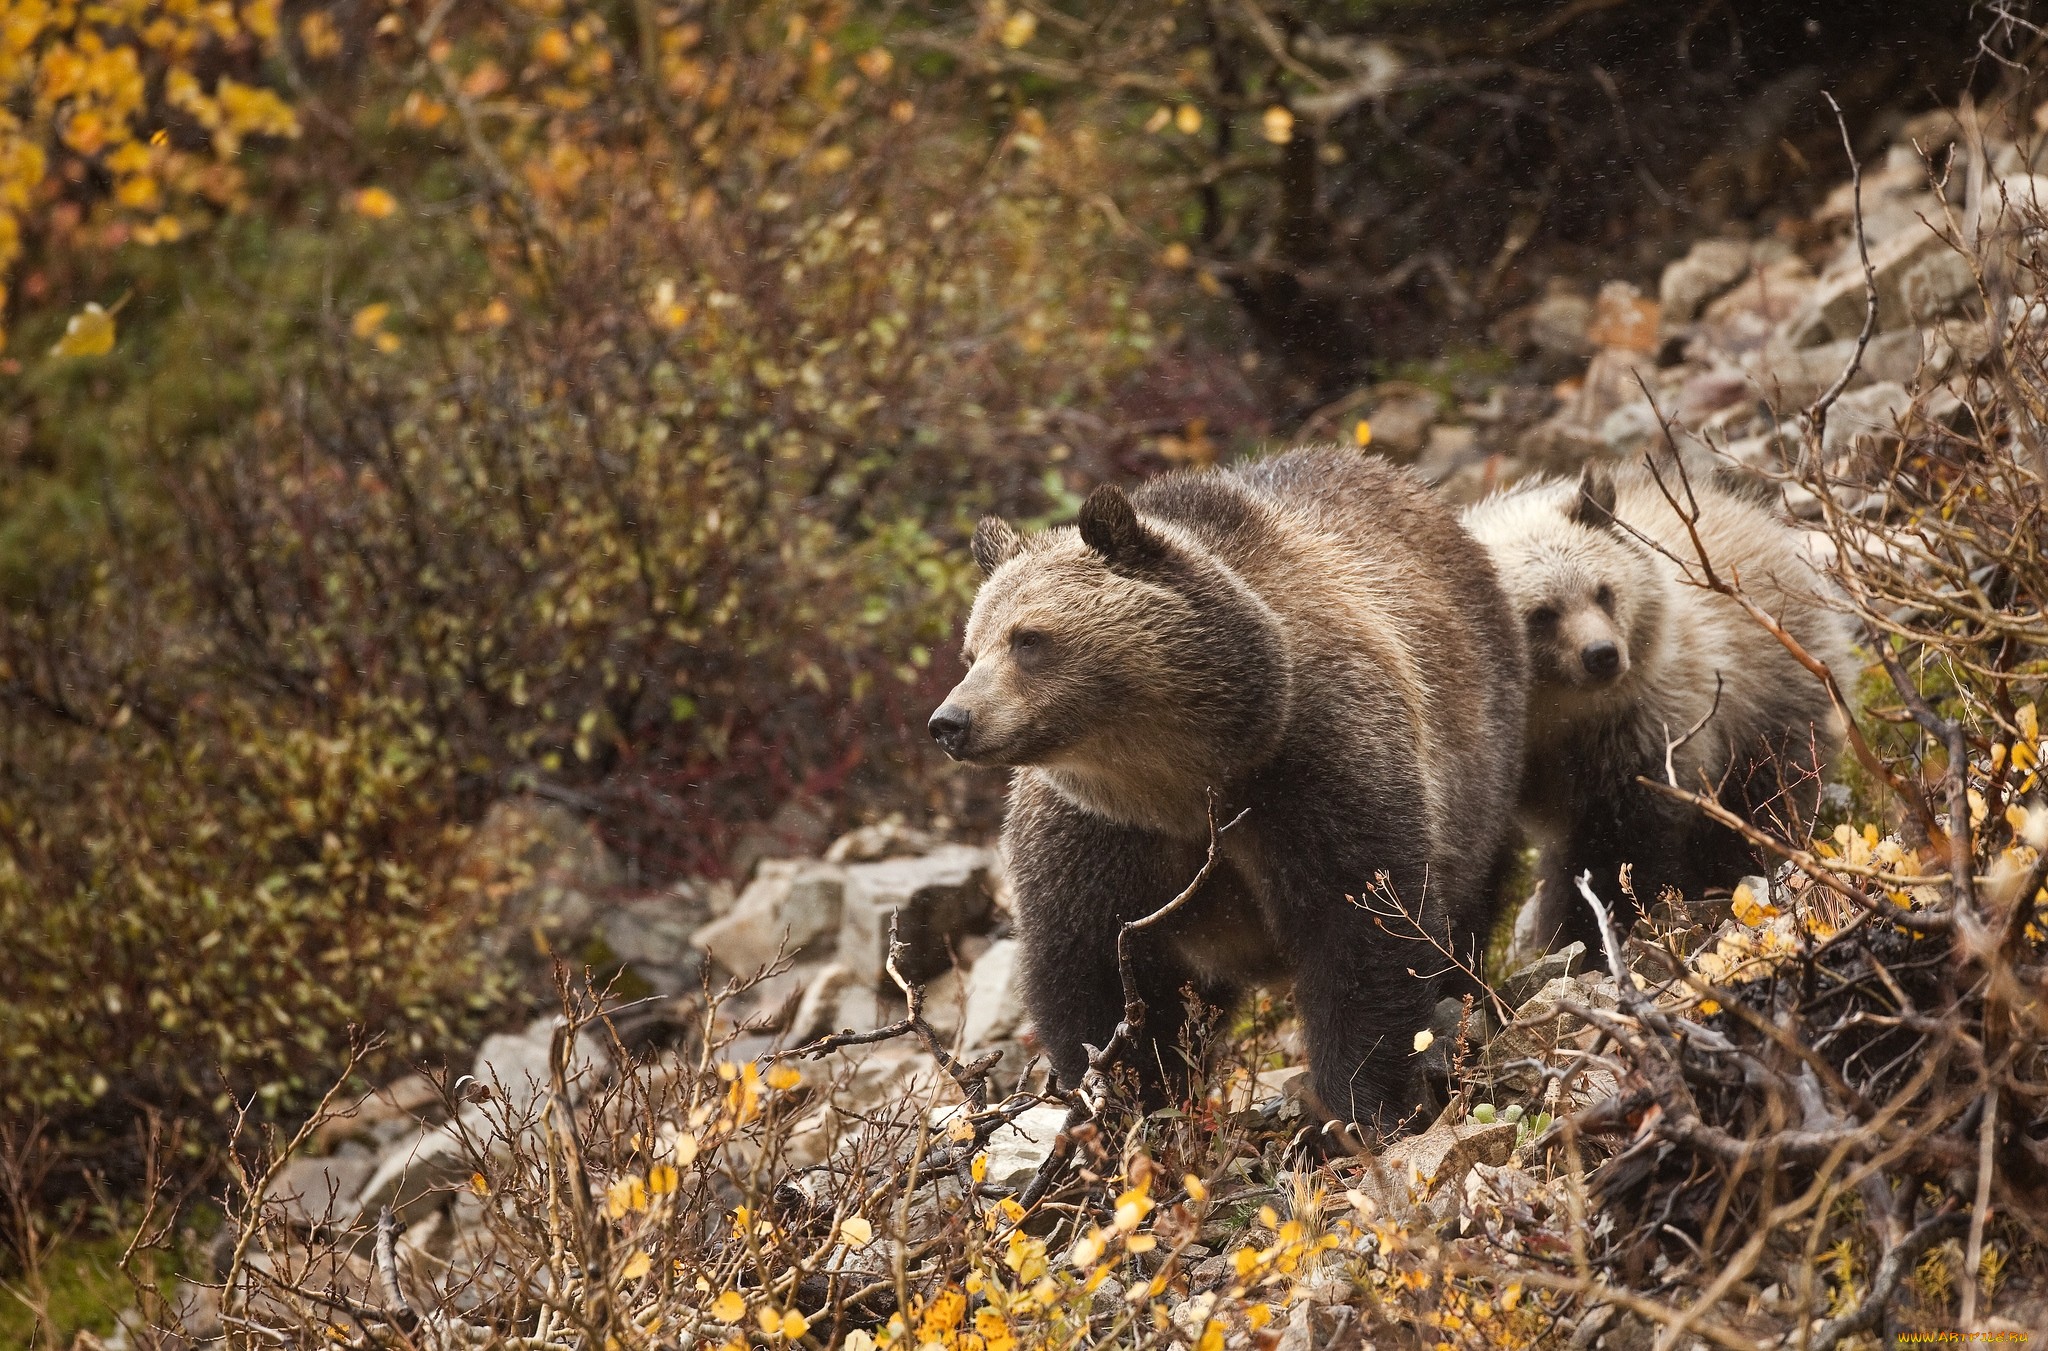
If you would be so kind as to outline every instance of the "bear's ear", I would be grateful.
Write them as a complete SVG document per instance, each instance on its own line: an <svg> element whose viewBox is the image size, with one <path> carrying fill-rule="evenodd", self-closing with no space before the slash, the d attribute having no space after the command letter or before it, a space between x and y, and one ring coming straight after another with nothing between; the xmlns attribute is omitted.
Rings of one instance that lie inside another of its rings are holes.
<svg viewBox="0 0 2048 1351"><path fill-rule="evenodd" d="M1096 488L1082 506L1077 520L1082 542L1113 564L1135 562L1159 553L1160 541L1144 527L1124 492L1114 485L1106 484Z"/></svg>
<svg viewBox="0 0 2048 1351"><path fill-rule="evenodd" d="M1588 464L1583 470L1578 486L1578 493L1569 511L1569 517L1573 522L1593 528L1608 528L1613 524L1616 495L1613 479L1607 471Z"/></svg>
<svg viewBox="0 0 2048 1351"><path fill-rule="evenodd" d="M971 552L984 577L992 575L1003 563L1016 556L1023 547L1022 538L1015 529L999 517L987 515L979 521L972 537Z"/></svg>

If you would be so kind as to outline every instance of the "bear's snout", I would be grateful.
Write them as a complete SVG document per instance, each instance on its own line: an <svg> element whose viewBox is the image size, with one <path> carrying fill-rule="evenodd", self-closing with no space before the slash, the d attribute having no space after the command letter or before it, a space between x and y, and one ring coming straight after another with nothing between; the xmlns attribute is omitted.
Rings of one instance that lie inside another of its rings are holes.
<svg viewBox="0 0 2048 1351"><path fill-rule="evenodd" d="M941 706L928 720L928 732L952 759L962 759L967 749L971 735L972 717L969 709L950 702Z"/></svg>
<svg viewBox="0 0 2048 1351"><path fill-rule="evenodd" d="M1621 654L1617 644L1610 640L1602 639L1583 645L1580 654L1581 665L1589 677L1599 680L1611 678L1619 673L1621 664Z"/></svg>

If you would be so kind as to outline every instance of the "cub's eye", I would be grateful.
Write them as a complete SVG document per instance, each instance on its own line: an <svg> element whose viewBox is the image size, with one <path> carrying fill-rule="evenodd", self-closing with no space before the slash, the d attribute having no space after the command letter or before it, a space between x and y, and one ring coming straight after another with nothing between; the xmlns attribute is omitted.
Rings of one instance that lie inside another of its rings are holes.
<svg viewBox="0 0 2048 1351"><path fill-rule="evenodd" d="M1559 619L1559 612L1552 607L1544 606L1531 611L1528 617L1528 623L1531 628L1540 631L1547 631L1555 627Z"/></svg>
<svg viewBox="0 0 2048 1351"><path fill-rule="evenodd" d="M1594 597L1597 605L1601 608L1611 613L1614 607L1614 595L1611 587L1603 583L1596 589Z"/></svg>

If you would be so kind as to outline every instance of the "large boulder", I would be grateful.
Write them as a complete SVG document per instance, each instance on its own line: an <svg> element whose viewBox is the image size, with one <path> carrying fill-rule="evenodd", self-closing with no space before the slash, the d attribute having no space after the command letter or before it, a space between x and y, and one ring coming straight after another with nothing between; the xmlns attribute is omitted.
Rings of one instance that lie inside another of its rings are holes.
<svg viewBox="0 0 2048 1351"><path fill-rule="evenodd" d="M839 937L839 959L864 984L886 984L892 914L897 920L897 934L905 949L900 968L905 980L922 981L937 975L952 965L948 940L985 926L993 911L991 878L996 864L990 850L952 843L921 857L854 865L845 870L844 903Z"/></svg>
<svg viewBox="0 0 2048 1351"><path fill-rule="evenodd" d="M767 820L746 826L738 832L728 858L728 866L732 876L744 883L752 878L759 864L771 858L809 857L819 853L831 838L831 818L824 805L812 797L797 795L783 802Z"/></svg>
<svg viewBox="0 0 2048 1351"><path fill-rule="evenodd" d="M1693 323L1710 302L1737 285L1750 270L1753 247L1745 240L1712 239L1695 243L1685 257L1668 265L1661 275L1659 290L1661 321L1668 328Z"/></svg>
<svg viewBox="0 0 2048 1351"><path fill-rule="evenodd" d="M960 1029L960 1044L972 1050L1015 1036L1027 1017L1021 994L1020 963L1021 946L1015 939L996 940L976 961L966 979L965 1006Z"/></svg>
<svg viewBox="0 0 2048 1351"><path fill-rule="evenodd" d="M756 876L725 915L700 929L689 940L730 973L746 976L773 962L780 953L795 957L825 953L840 930L847 870L826 862L771 860L761 864Z"/></svg>
<svg viewBox="0 0 2048 1351"><path fill-rule="evenodd" d="M375 1169L376 1157L359 1144L350 1144L327 1157L294 1157L280 1171L264 1194L264 1204L279 1206L288 1222L303 1229L330 1223L347 1223L357 1215L357 1197Z"/></svg>
<svg viewBox="0 0 2048 1351"><path fill-rule="evenodd" d="M704 956L691 942L692 935L708 919L708 907L695 888L686 882L665 892L639 897L606 910L598 921L597 932L613 955L657 992L666 995L679 994L696 987Z"/></svg>
<svg viewBox="0 0 2048 1351"><path fill-rule="evenodd" d="M1955 312L1977 288L1969 261L1941 233L1918 221L1870 247L1871 277L1878 298L1878 330L1890 331L1922 324ZM1858 336L1867 314L1867 285L1860 257L1837 266L1820 280L1801 312L1786 322L1785 335L1795 348Z"/></svg>

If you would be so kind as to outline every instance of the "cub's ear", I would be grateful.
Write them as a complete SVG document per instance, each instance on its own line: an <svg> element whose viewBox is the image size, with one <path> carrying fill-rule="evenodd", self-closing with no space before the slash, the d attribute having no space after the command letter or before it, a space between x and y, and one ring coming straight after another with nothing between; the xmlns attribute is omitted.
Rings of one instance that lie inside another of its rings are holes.
<svg viewBox="0 0 2048 1351"><path fill-rule="evenodd" d="M1082 541L1111 563L1130 562L1153 556L1160 551L1161 543L1140 521L1126 494L1114 485L1105 484L1096 488L1082 506L1077 520Z"/></svg>
<svg viewBox="0 0 2048 1351"><path fill-rule="evenodd" d="M1569 517L1573 522L1593 528L1607 528L1613 525L1616 493L1612 477L1606 470L1588 464L1583 470L1578 485L1578 493L1569 511Z"/></svg>
<svg viewBox="0 0 2048 1351"><path fill-rule="evenodd" d="M972 554L984 577L991 575L1005 562L1017 555L1023 547L1022 538L1015 529L999 517L987 515L979 521L973 535L971 547Z"/></svg>

